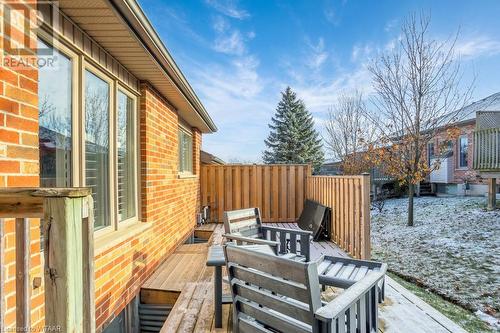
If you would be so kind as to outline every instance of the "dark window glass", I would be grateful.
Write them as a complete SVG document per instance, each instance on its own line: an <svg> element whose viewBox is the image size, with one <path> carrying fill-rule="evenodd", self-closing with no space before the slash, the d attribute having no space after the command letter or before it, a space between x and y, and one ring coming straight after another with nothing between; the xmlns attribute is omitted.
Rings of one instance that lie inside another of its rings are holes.
<svg viewBox="0 0 500 333"><path fill-rule="evenodd" d="M468 138L465 136L459 138L459 167L462 168L466 168L468 165L468 160L467 162L468 154Z"/></svg>
<svg viewBox="0 0 500 333"><path fill-rule="evenodd" d="M434 147L434 143L428 143L427 148L428 165L430 166L433 158L435 157Z"/></svg>
<svg viewBox="0 0 500 333"><path fill-rule="evenodd" d="M71 178L72 130L72 61L66 56L54 49L53 53L51 65L41 66L39 69L39 82L38 86L39 106L39 144L40 166L40 183L42 187L68 187L72 186ZM45 48L52 48L39 39L40 49Z"/></svg>

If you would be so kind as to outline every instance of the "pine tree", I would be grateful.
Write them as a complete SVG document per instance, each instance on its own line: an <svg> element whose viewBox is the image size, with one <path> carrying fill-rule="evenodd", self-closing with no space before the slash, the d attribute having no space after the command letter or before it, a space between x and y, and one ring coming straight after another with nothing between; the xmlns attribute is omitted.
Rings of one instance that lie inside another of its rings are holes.
<svg viewBox="0 0 500 333"><path fill-rule="evenodd" d="M265 141L267 148L263 154L263 159L266 164L298 164L309 163L313 165L313 169L317 171L323 162L324 158L321 141L318 133L314 127L314 122L312 116L301 99L298 99L295 92L288 86L282 94L282 98L277 107L276 112L269 125L270 133L268 137Z"/></svg>

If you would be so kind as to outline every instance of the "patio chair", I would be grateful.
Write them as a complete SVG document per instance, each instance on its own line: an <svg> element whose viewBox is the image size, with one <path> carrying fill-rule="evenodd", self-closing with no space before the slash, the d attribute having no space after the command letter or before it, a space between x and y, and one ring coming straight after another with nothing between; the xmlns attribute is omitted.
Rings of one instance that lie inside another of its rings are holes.
<svg viewBox="0 0 500 333"><path fill-rule="evenodd" d="M224 237L230 241L232 241L239 245L244 244L263 244L271 246L274 250L276 254L292 259L302 261L310 261L310 244L312 232L303 230L275 227L263 225L262 222L259 208L249 208L238 210L228 211L224 212L224 224L225 232Z"/></svg>
<svg viewBox="0 0 500 333"><path fill-rule="evenodd" d="M372 272L346 290L334 299L328 303L322 303L320 296L320 290L317 262L298 262L270 254L261 253L239 247L229 243L224 248L226 263L233 303L233 332L311 332L315 333L332 332L378 332L378 304L379 290L376 285L385 275L380 272Z"/></svg>

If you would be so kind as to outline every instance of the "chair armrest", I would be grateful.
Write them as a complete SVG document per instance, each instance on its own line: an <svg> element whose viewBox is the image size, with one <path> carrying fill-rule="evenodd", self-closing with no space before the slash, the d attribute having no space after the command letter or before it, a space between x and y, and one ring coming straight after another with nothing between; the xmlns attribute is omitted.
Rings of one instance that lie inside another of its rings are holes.
<svg viewBox="0 0 500 333"><path fill-rule="evenodd" d="M308 235L312 236L313 233L310 231L301 230L297 229L285 228L269 226L262 226L261 228L265 230L272 230L280 232L284 232L291 233L299 235Z"/></svg>
<svg viewBox="0 0 500 333"><path fill-rule="evenodd" d="M244 242L254 244L268 245L274 248L276 248L279 246L279 242L248 237L241 236L237 235L227 234L223 234L223 237L227 238L228 240L232 240Z"/></svg>
<svg viewBox="0 0 500 333"><path fill-rule="evenodd" d="M315 313L315 317L319 320L326 322L329 322L345 314L345 311L368 293L380 280L384 278L384 274L380 272L371 272L363 278L327 304L318 309Z"/></svg>

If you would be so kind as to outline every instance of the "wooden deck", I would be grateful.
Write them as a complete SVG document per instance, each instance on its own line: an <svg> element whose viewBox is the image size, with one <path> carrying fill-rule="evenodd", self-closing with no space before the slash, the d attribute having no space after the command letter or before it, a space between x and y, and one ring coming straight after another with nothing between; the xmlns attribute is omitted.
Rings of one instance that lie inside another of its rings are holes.
<svg viewBox="0 0 500 333"><path fill-rule="evenodd" d="M210 224L200 227L198 233L202 235L212 235L207 243L182 245L165 261L143 286L143 290L163 290L178 294L177 300L163 327L161 332L231 332L231 305L223 305L223 329L214 329L213 302L213 268L205 265L208 246L222 243L223 228L221 224ZM393 280L387 277L386 284L386 302L380 306L380 331L389 333L402 332L420 332L424 333L455 332L466 332L446 317ZM317 258L322 255L348 256L333 243L325 242L314 242L311 251L311 258ZM296 228L295 224L274 224L281 227ZM230 292L224 284L225 293Z"/></svg>

